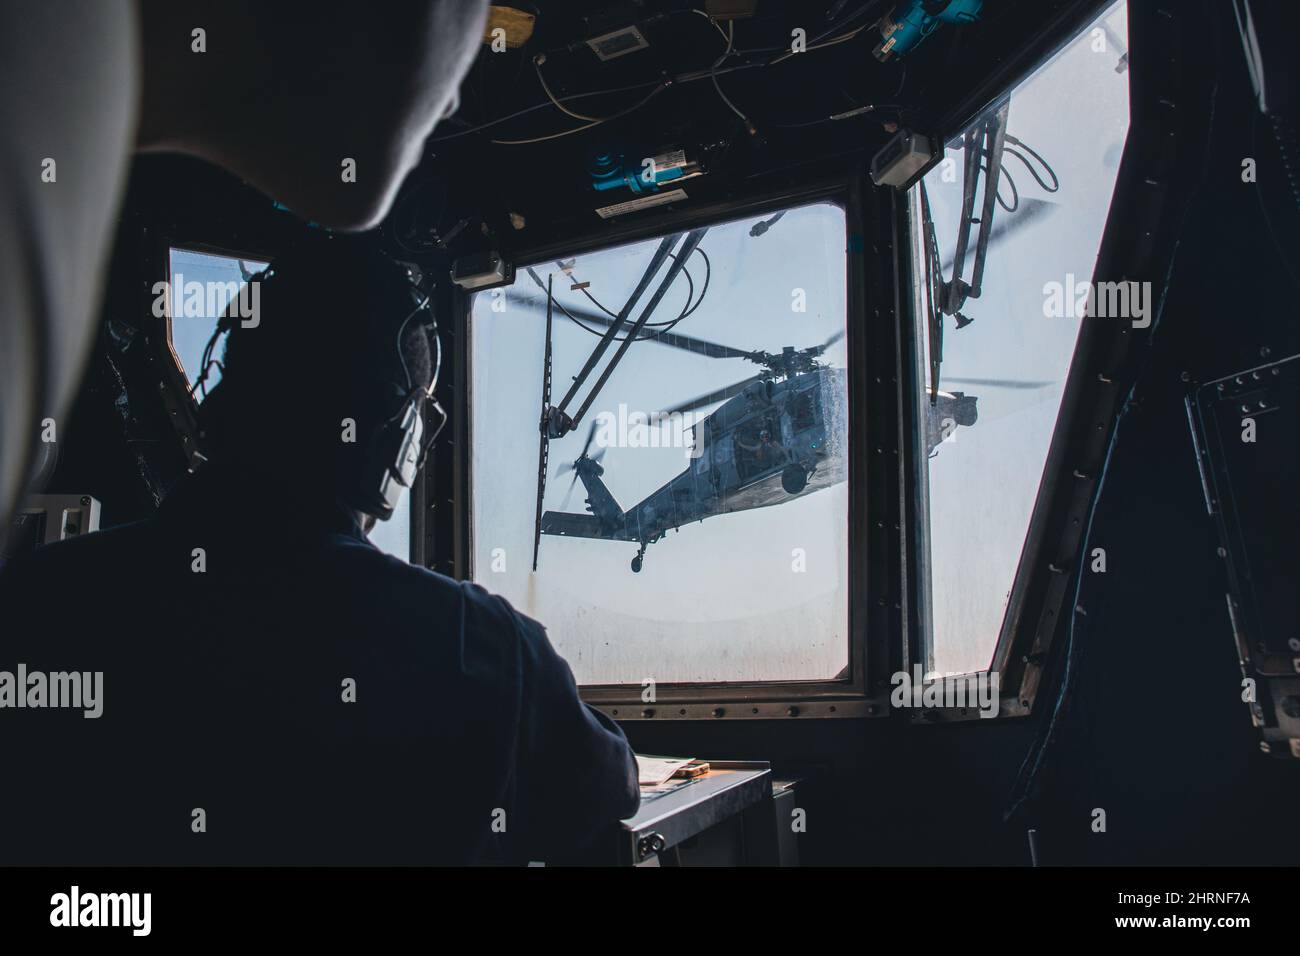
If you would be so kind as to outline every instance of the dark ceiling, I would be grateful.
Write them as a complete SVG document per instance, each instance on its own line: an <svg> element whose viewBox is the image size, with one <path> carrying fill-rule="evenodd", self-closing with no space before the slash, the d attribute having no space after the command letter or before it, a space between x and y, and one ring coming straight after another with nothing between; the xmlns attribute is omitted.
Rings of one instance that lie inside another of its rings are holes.
<svg viewBox="0 0 1300 956"><path fill-rule="evenodd" d="M690 203L729 201L861 168L901 124L931 134L950 135L995 92L1103 4L1086 0L1003 0L985 4L984 17L974 25L941 28L907 56L882 64L872 55L881 38L876 24L893 6L891 0L816 2L759 0L753 16L715 24L682 2L643 0L618 4L570 1L532 6L536 30L523 46L498 52L485 45L462 89L461 109L433 132L421 167L411 176L386 231L407 255L439 251L438 239L456 256L491 247L509 251L555 242L609 228L593 209L632 196L627 190L596 193L588 170L597 151L647 157L667 148L682 148L707 171L689 184ZM583 41L591 36L634 23L649 46L604 62ZM590 127L550 103L539 79L539 70L555 96L584 117L619 117ZM788 56L795 29L803 30L810 50ZM733 54L720 63L727 29L734 29ZM573 129L579 132L534 143L501 143L550 136ZM714 87L713 65L718 83L734 111ZM485 129L480 126L522 112Z"/></svg>

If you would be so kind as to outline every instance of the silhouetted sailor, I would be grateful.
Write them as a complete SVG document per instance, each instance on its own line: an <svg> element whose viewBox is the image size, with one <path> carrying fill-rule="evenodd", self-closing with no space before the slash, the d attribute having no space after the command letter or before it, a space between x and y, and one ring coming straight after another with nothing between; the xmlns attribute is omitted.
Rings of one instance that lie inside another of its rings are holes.
<svg viewBox="0 0 1300 956"><path fill-rule="evenodd" d="M103 674L93 685L99 717L72 706L30 706L32 686L9 685L25 704L0 708L5 770L0 795L0 862L81 863L255 863L559 861L638 807L634 757L616 725L581 702L570 670L537 624L478 586L443 577L381 553L364 531L391 513L431 440L423 425L434 368L429 309L401 267L355 242L335 239L283 257L261 276L260 315L230 321L222 379L199 409L210 445L208 465L170 492L155 518L39 549L0 573L0 671L64 676L59 701L71 700L71 674Z"/></svg>

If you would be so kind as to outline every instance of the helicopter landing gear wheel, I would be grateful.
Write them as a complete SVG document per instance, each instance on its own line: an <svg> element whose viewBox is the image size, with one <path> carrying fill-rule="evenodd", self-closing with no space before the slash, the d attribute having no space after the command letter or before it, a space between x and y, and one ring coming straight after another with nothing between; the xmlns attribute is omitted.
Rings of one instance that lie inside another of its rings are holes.
<svg viewBox="0 0 1300 956"><path fill-rule="evenodd" d="M808 472L801 466L797 464L789 464L782 470L781 481L783 489L787 494L796 495L803 491L807 485L808 479Z"/></svg>
<svg viewBox="0 0 1300 956"><path fill-rule="evenodd" d="M643 566L643 559L645 551L645 544L642 544L636 555L631 562L631 570L635 573L640 573Z"/></svg>

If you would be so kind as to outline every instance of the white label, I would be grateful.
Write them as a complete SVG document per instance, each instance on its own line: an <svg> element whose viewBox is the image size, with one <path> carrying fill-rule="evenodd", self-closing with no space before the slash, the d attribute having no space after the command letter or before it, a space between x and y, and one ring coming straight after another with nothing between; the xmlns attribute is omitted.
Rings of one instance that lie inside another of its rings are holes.
<svg viewBox="0 0 1300 956"><path fill-rule="evenodd" d="M681 167L686 165L686 157L683 149L677 149L651 157L655 173L665 170Z"/></svg>
<svg viewBox="0 0 1300 956"><path fill-rule="evenodd" d="M597 208L596 212L602 219L610 219L627 213L671 203L680 199L688 198L686 192L680 188L666 192L649 195L608 206Z"/></svg>

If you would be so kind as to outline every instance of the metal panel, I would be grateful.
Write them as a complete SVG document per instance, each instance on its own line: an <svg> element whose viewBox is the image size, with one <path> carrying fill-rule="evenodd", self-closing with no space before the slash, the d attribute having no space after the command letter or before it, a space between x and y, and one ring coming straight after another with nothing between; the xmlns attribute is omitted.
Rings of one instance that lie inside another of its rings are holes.
<svg viewBox="0 0 1300 956"><path fill-rule="evenodd" d="M1231 628L1243 677L1243 698L1260 733L1262 751L1284 757L1300 757L1300 632L1295 624L1300 615L1300 595L1294 580L1295 527L1300 526L1300 502L1294 492L1299 477L1293 439L1300 424L1300 356L1295 356L1205 384L1186 400L1208 512L1213 516L1219 533L1229 589L1224 625Z"/></svg>
<svg viewBox="0 0 1300 956"><path fill-rule="evenodd" d="M622 863L641 863L654 854L667 851L738 815L758 808L770 823L772 788L770 767L766 762L710 761L710 772L700 777L686 781L670 792L645 798L637 814L619 824L619 858ZM763 815L746 820L747 850L754 843L755 863L771 863L775 857L767 849L775 837L774 831L767 840L763 832Z"/></svg>

